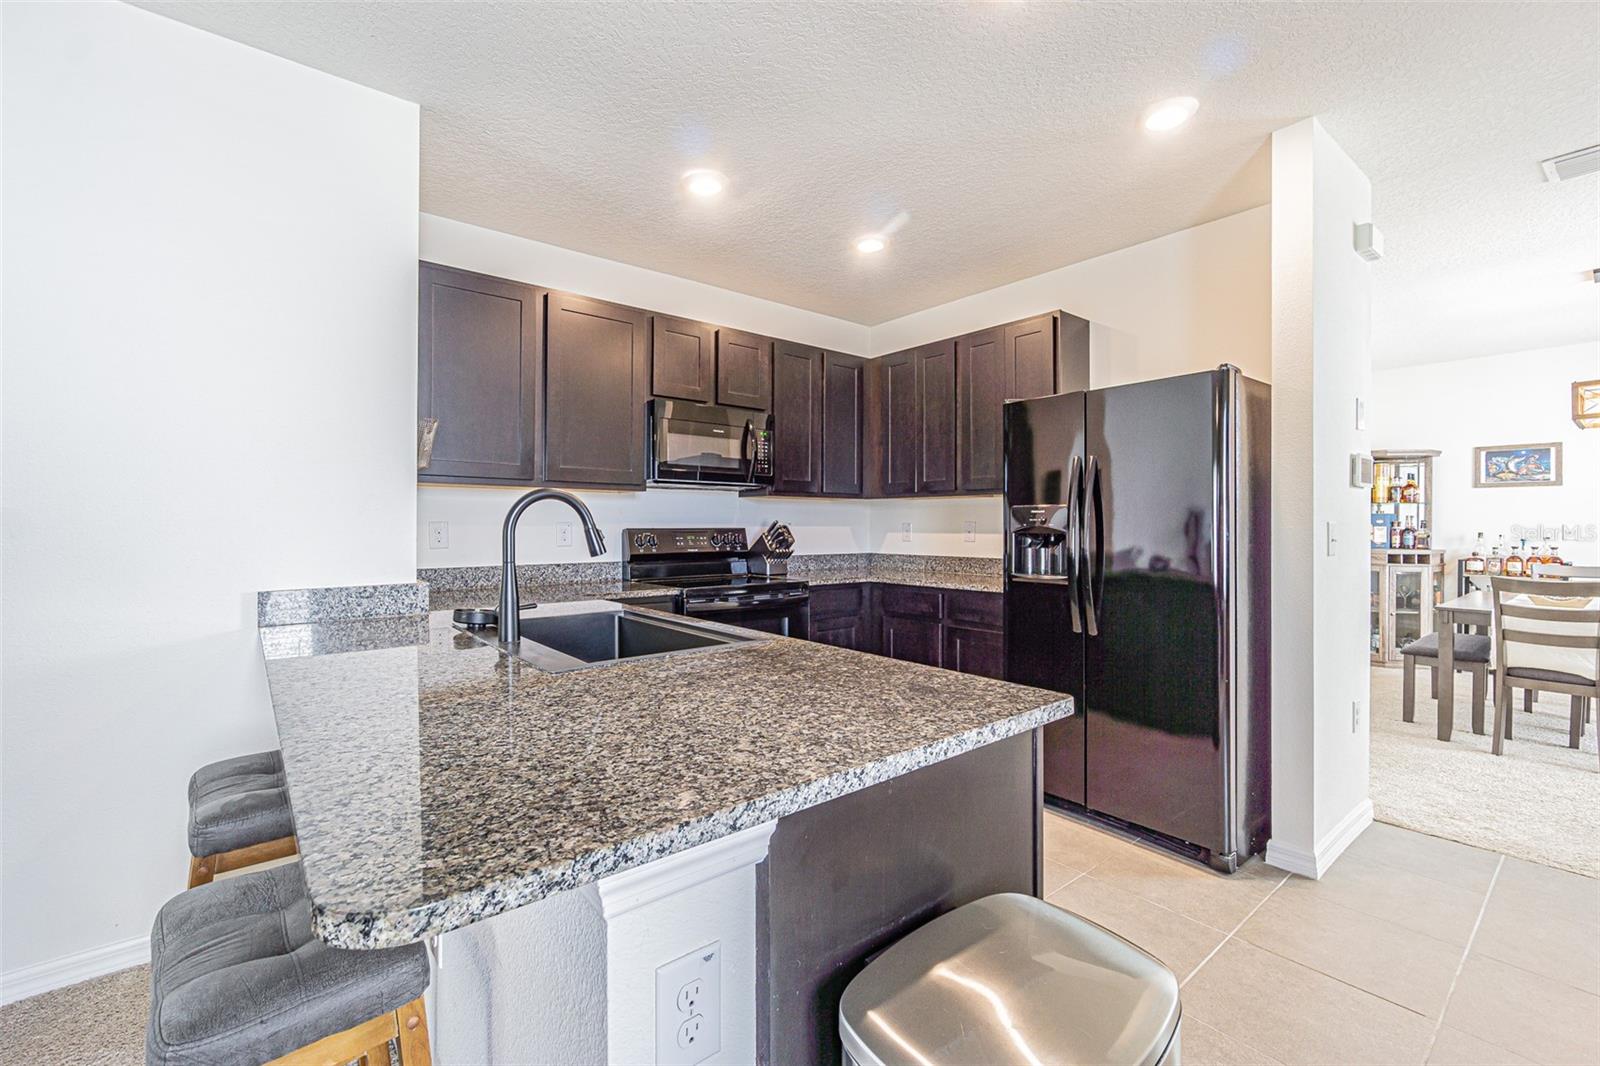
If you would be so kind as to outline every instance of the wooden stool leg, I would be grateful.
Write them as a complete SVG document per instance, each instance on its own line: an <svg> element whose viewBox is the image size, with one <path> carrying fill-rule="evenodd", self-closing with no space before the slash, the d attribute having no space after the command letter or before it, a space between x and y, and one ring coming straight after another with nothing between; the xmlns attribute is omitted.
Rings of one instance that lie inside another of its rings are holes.
<svg viewBox="0 0 1600 1066"><path fill-rule="evenodd" d="M1585 702L1584 697L1572 694L1570 703L1569 724L1569 748L1576 749L1580 747Z"/></svg>
<svg viewBox="0 0 1600 1066"><path fill-rule="evenodd" d="M1491 742L1492 753L1497 756L1503 753L1505 736L1510 730L1510 707L1511 695L1510 686L1503 671L1497 671L1494 694L1495 711Z"/></svg>
<svg viewBox="0 0 1600 1066"><path fill-rule="evenodd" d="M1475 735L1483 735L1485 730L1485 706L1486 666L1482 664L1474 664L1471 669L1472 729Z"/></svg>
<svg viewBox="0 0 1600 1066"><path fill-rule="evenodd" d="M191 856L187 887L191 889L209 883L213 880L213 871L209 856L205 857Z"/></svg>
<svg viewBox="0 0 1600 1066"><path fill-rule="evenodd" d="M1524 689L1523 711L1526 713L1532 713L1536 693L1534 689Z"/></svg>
<svg viewBox="0 0 1600 1066"><path fill-rule="evenodd" d="M1413 722L1415 718L1415 703L1416 657L1411 655L1403 656L1403 693L1402 716L1404 722Z"/></svg>
<svg viewBox="0 0 1600 1066"><path fill-rule="evenodd" d="M424 1002L419 996L396 1012L400 1058L400 1066L432 1066Z"/></svg>

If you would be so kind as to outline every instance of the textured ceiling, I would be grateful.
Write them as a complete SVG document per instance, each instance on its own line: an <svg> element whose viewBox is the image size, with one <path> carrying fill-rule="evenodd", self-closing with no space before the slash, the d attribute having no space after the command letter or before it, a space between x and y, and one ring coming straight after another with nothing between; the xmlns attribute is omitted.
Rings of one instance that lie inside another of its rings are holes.
<svg viewBox="0 0 1600 1066"><path fill-rule="evenodd" d="M141 6L421 104L423 210L870 324L1233 213L1269 199L1266 137L1285 124L1316 114L1371 178L1388 257L1375 266L1374 355L1379 364L1428 361L1586 339L1600 335L1600 289L1580 276L1600 263L1600 177L1547 186L1539 159L1600 141L1600 5L1579 3L779 4L145 3ZM1136 119L1149 102L1182 92L1200 97L1201 111L1187 127L1159 139L1141 132ZM675 179L690 166L717 166L732 182L716 204L687 203ZM903 219L886 253L866 260L851 250L854 237Z"/></svg>

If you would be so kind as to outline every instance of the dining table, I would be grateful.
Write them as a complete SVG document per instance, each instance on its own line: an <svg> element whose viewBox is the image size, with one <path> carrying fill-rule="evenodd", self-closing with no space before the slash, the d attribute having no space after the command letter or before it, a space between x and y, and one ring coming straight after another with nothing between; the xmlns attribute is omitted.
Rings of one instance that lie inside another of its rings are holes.
<svg viewBox="0 0 1600 1066"><path fill-rule="evenodd" d="M1492 593L1486 589L1479 589L1440 603L1434 607L1434 619L1438 637L1438 693L1437 736L1440 741L1449 741L1452 737L1454 709L1454 645L1457 626L1481 627L1484 632L1489 632L1493 612Z"/></svg>

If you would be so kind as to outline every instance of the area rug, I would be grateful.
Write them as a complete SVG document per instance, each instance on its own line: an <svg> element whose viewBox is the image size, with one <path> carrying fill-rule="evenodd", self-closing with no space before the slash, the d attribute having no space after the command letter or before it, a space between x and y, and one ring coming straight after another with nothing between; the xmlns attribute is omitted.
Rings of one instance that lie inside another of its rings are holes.
<svg viewBox="0 0 1600 1066"><path fill-rule="evenodd" d="M1471 733L1470 677L1457 674L1452 739L1448 743L1437 740L1437 702L1429 697L1427 671L1418 670L1416 722L1402 722L1402 670L1375 666L1370 673L1371 791L1377 820L1591 876L1600 876L1600 762L1592 723L1577 750L1567 748L1569 696L1545 695L1537 701L1532 715L1521 711L1521 691L1515 693L1513 737L1500 758L1490 754L1490 737ZM1492 698L1486 709L1486 722L1492 724Z"/></svg>

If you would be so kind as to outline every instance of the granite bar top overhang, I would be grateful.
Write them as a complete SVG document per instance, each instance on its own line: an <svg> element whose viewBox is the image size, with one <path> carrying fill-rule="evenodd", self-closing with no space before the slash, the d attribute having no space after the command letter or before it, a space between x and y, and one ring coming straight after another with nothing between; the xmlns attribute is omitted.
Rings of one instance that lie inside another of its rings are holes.
<svg viewBox="0 0 1600 1066"><path fill-rule="evenodd" d="M302 626L286 641L263 629L268 677L317 931L326 942L351 949L393 946L459 927L863 788L1069 715L1072 701L1056 693L775 636L714 651L557 674L545 673L452 627L446 611L409 630L365 620Z"/></svg>

